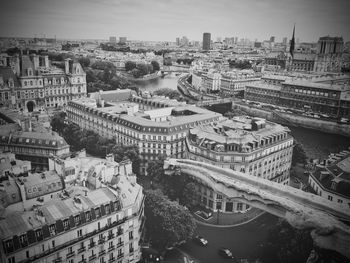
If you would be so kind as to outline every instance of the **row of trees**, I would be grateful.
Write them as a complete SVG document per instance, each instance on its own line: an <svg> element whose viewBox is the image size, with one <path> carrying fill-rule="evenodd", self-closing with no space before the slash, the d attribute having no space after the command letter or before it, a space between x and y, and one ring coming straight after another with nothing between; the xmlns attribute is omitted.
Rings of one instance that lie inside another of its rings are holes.
<svg viewBox="0 0 350 263"><path fill-rule="evenodd" d="M231 68L244 69L250 69L252 68L252 64L247 60L242 60L244 61L238 60L229 60L228 63L229 61L229 65Z"/></svg>
<svg viewBox="0 0 350 263"><path fill-rule="evenodd" d="M153 92L154 95L163 96L165 96L171 99L175 99L179 101L182 101L184 99L180 92L178 90L174 90L169 88L161 88L163 89L159 89Z"/></svg>
<svg viewBox="0 0 350 263"><path fill-rule="evenodd" d="M116 68L114 64L110 62L106 61L95 61L90 67L86 69L86 74L87 86L88 92L95 92L101 90L113 90L120 89L131 88L131 84L126 80L121 78L116 75Z"/></svg>
<svg viewBox="0 0 350 263"><path fill-rule="evenodd" d="M145 75L154 73L160 70L160 66L158 62L156 61L151 61L151 63L150 64L142 63L137 63L133 61L127 61L125 64L125 70L130 73L136 78L138 78Z"/></svg>
<svg viewBox="0 0 350 263"><path fill-rule="evenodd" d="M161 250L167 247L170 247L177 243L191 239L194 235L196 228L196 223L190 212L184 207L177 202L171 201L164 195L162 191L158 189L159 190L149 190L145 191L146 198L145 203L146 227L148 234L151 237L152 243L155 247Z"/></svg>
<svg viewBox="0 0 350 263"><path fill-rule="evenodd" d="M191 63L192 63L194 59L186 58L180 58L175 61L179 64L191 65Z"/></svg>
<svg viewBox="0 0 350 263"><path fill-rule="evenodd" d="M71 151L79 151L82 149L86 149L86 152L94 156L105 157L109 152L114 154L115 161L119 162L125 159L130 159L133 163L133 172L138 175L140 167L140 161L138 147L135 145L128 145L116 144L114 139L107 139L100 136L92 131L82 129L76 124L67 122L65 118L66 114L63 112L57 114L52 118L51 123L52 129L60 134L66 141L71 147Z"/></svg>

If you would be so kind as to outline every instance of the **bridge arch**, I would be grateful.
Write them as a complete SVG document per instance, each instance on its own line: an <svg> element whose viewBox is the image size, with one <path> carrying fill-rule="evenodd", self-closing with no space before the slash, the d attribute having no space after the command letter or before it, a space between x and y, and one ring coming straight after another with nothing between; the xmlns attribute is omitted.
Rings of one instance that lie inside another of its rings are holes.
<svg viewBox="0 0 350 263"><path fill-rule="evenodd" d="M341 204L336 204L321 197L307 192L274 182L239 172L214 166L209 164L191 160L179 159L167 159L164 164L165 173L175 175L181 173L191 176L200 180L211 186L216 191L220 192L229 197L231 196L254 207L264 210L279 217L284 218L294 227L300 229L311 229L311 235L316 245L323 248L335 250L350 259L350 227L340 220L350 220L350 210Z"/></svg>

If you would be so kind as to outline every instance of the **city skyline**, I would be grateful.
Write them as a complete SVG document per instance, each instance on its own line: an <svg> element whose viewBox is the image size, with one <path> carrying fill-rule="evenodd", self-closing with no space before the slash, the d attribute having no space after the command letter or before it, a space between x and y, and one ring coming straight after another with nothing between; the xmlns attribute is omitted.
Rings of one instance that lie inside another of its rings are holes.
<svg viewBox="0 0 350 263"><path fill-rule="evenodd" d="M345 0L339 0L335 2L330 2L326 0L296 1L284 0L280 1L272 0L266 1L248 0L243 2L224 0L217 1L201 0L194 0L188 1L180 0L162 1L158 0L144 1L133 0L105 1L77 0L71 1L15 0L4 3L0 13L0 21L5 27L0 28L0 35L4 37L42 37L68 39L107 39L111 36L126 36L130 40L161 41L169 41L174 42L177 36L186 36L192 40L201 40L203 32L211 32L213 40L217 37L234 37L263 40L267 40L272 36L276 36L276 41L281 43L283 37L291 37L293 25L296 24L296 37L307 42L316 42L318 38L327 35L343 37L345 41L350 41L350 35L346 26L350 24L350 18L347 14L349 3Z"/></svg>

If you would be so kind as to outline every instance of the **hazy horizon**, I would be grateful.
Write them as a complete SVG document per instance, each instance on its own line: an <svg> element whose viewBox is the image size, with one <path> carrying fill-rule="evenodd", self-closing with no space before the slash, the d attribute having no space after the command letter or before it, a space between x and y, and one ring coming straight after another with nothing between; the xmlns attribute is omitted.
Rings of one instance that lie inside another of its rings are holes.
<svg viewBox="0 0 350 263"><path fill-rule="evenodd" d="M64 39L107 39L111 36L119 37L124 36L131 40L158 41L169 41L174 42L177 37L187 36L190 40L201 41L203 32L210 32L214 41L219 37L223 38L228 37L248 38L253 41L257 39L260 41L267 40L272 36L276 37L276 42L281 42L283 37L291 38L294 22L296 26L296 37L305 42L317 42L318 38L326 35L343 37L345 41L350 41L350 17L348 13L350 1L346 0L337 0L333 1L323 0L246 0L242 2L231 0L220 0L216 1L202 0L150 0L146 1L132 0L101 1L83 0L13 0L3 3L0 13L0 23L5 26L0 27L0 36L7 37L42 37Z"/></svg>

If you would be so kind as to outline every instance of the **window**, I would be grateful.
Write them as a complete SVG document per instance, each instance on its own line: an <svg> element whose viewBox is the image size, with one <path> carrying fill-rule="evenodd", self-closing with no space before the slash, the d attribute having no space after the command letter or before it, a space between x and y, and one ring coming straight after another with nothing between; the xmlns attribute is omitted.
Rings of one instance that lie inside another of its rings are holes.
<svg viewBox="0 0 350 263"><path fill-rule="evenodd" d="M343 203L343 200L342 199L338 199L337 202L339 203Z"/></svg>
<svg viewBox="0 0 350 263"><path fill-rule="evenodd" d="M100 213L100 208L96 208L95 211L96 217L100 217L101 216Z"/></svg>
<svg viewBox="0 0 350 263"><path fill-rule="evenodd" d="M92 212L88 211L86 213L86 221L90 221L91 219L91 213Z"/></svg>
<svg viewBox="0 0 350 263"><path fill-rule="evenodd" d="M50 235L55 235L56 233L55 225L53 224L49 226L49 229Z"/></svg>
<svg viewBox="0 0 350 263"><path fill-rule="evenodd" d="M129 233L129 240L133 239L133 231L132 231L130 232Z"/></svg>
<svg viewBox="0 0 350 263"><path fill-rule="evenodd" d="M77 236L80 237L82 236L82 229L78 230L77 231Z"/></svg>
<svg viewBox="0 0 350 263"><path fill-rule="evenodd" d="M9 258L8 259L8 263L15 263L15 257L13 256Z"/></svg>
<svg viewBox="0 0 350 263"><path fill-rule="evenodd" d="M26 251L26 257L29 258L30 256L29 255L29 251Z"/></svg>
<svg viewBox="0 0 350 263"><path fill-rule="evenodd" d="M328 200L332 201L333 199L333 197L329 195L328 198Z"/></svg>
<svg viewBox="0 0 350 263"><path fill-rule="evenodd" d="M80 223L80 215L78 215L74 217L75 225L79 225Z"/></svg>

